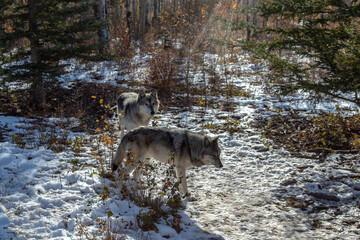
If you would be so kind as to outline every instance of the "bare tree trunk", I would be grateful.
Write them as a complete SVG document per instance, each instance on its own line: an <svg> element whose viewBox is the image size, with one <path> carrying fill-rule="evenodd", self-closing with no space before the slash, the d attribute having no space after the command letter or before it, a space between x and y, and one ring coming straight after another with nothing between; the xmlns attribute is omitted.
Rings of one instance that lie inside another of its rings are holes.
<svg viewBox="0 0 360 240"><path fill-rule="evenodd" d="M199 20L201 19L200 3L200 0L195 0L195 5L194 9L195 8L194 10L196 18Z"/></svg>
<svg viewBox="0 0 360 240"><path fill-rule="evenodd" d="M119 19L117 20L121 19L122 14L123 10L122 9L122 4L121 6L120 2L119 2L115 4L115 13L116 19Z"/></svg>
<svg viewBox="0 0 360 240"><path fill-rule="evenodd" d="M146 31L146 30L150 25L149 17L150 7L151 7L149 1L150 0L146 0L145 3L145 30L144 34Z"/></svg>
<svg viewBox="0 0 360 240"><path fill-rule="evenodd" d="M145 0L140 0L140 12L139 21L140 19L139 34L140 38L142 38L142 37L145 32L146 18L146 11L147 1Z"/></svg>
<svg viewBox="0 0 360 240"><path fill-rule="evenodd" d="M207 84L206 80L207 81L205 73L205 63L203 58L202 63L202 70L204 85L204 98L205 96L204 103L204 115L206 114L208 102L207 93Z"/></svg>
<svg viewBox="0 0 360 240"><path fill-rule="evenodd" d="M159 6L159 0L154 0L153 4L154 12L153 18L152 20L152 24L154 24L158 22Z"/></svg>
<svg viewBox="0 0 360 240"><path fill-rule="evenodd" d="M186 61L186 73L185 77L186 85L186 100L189 113L190 111L191 113L190 96L190 70L191 52L189 48L185 50L187 52Z"/></svg>
<svg viewBox="0 0 360 240"><path fill-rule="evenodd" d="M136 37L136 38L138 37L134 35L136 35L137 31L134 29L136 29L137 19L137 0L132 0L132 10L133 16L132 20L133 18L132 24L133 22L132 26L133 24L132 28L133 26L133 34L134 36L132 37Z"/></svg>
<svg viewBox="0 0 360 240"><path fill-rule="evenodd" d="M164 9L164 5L163 0L159 0L159 13Z"/></svg>
<svg viewBox="0 0 360 240"><path fill-rule="evenodd" d="M262 27L267 27L267 19L268 18L264 17L263 16Z"/></svg>
<svg viewBox="0 0 360 240"><path fill-rule="evenodd" d="M109 41L110 40L110 36L108 24L106 24L100 28L98 31L99 42L102 43L104 43ZM107 0L99 0L97 11L98 11L98 19L101 20L107 20L106 1ZM101 54L102 53L106 52L109 48L109 44L107 43L100 49Z"/></svg>
<svg viewBox="0 0 360 240"><path fill-rule="evenodd" d="M133 32L131 21L131 15L130 4L130 0L126 0L125 4L126 12L126 18L127 26L130 38L131 36L132 38L132 30Z"/></svg>
<svg viewBox="0 0 360 240"><path fill-rule="evenodd" d="M36 6L36 0L29 0L28 4L29 8L29 32L31 32L30 40L31 56L31 60L30 58L31 63L35 66L41 62L41 57L39 54L38 50L40 46L39 40L37 39L38 31L38 26L36 18L37 9ZM44 83L43 79L42 74L38 69L36 69L37 73L35 73L33 78L31 88L32 99L35 109L39 110L44 108L45 104L46 104L45 93Z"/></svg>
<svg viewBox="0 0 360 240"><path fill-rule="evenodd" d="M253 14L253 22L254 26L257 26L258 25L257 10L258 4L258 0L253 0L253 5L255 10Z"/></svg>
<svg viewBox="0 0 360 240"><path fill-rule="evenodd" d="M249 24L250 24L250 12L249 14L250 6L250 0L247 0L246 5L246 19L247 29L246 33L247 31L246 37L247 41L250 41L251 31Z"/></svg>

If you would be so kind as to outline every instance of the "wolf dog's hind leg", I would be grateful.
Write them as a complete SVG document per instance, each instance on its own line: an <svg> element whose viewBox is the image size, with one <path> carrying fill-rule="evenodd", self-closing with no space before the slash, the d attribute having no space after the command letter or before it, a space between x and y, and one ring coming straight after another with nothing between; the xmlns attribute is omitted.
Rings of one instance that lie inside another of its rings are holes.
<svg viewBox="0 0 360 240"><path fill-rule="evenodd" d="M133 171L137 166L137 158L135 152L130 149L129 148L126 154L126 161L124 163L125 170L125 174L127 175L133 172Z"/></svg>
<svg viewBox="0 0 360 240"><path fill-rule="evenodd" d="M182 194L187 195L188 193L186 178L186 174L185 171L186 171L184 167L176 166L175 167L176 171L176 175L177 179L180 183L179 189Z"/></svg>
<svg viewBox="0 0 360 240"><path fill-rule="evenodd" d="M135 164L134 162L133 169L135 169L133 173L133 175L134 179L139 186L140 182L140 173L145 163L145 156L141 154L142 155L136 155Z"/></svg>

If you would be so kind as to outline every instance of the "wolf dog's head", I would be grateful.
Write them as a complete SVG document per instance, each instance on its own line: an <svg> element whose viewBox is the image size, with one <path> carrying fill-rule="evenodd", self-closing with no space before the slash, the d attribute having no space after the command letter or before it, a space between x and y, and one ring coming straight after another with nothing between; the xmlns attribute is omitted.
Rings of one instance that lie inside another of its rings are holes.
<svg viewBox="0 0 360 240"><path fill-rule="evenodd" d="M206 136L204 139L204 147L203 147L201 155L202 155L202 160L203 160L205 164L211 165L211 164L218 168L222 168L223 166L220 159L221 150L218 143L218 137L211 139L210 138Z"/></svg>
<svg viewBox="0 0 360 240"><path fill-rule="evenodd" d="M158 112L160 101L159 101L157 92L155 91L151 93L144 93L142 90L139 94L138 98L139 112L141 112L143 114L152 116L153 115Z"/></svg>

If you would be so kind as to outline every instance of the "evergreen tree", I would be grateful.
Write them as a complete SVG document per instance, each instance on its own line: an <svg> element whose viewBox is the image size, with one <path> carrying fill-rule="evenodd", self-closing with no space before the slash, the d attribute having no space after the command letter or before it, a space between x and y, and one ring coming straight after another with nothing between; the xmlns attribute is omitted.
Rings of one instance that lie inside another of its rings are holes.
<svg viewBox="0 0 360 240"><path fill-rule="evenodd" d="M257 58L266 61L270 69L270 77L276 83L283 94L293 93L299 90L309 92L311 96L321 97L323 94L336 98L344 99L355 103L360 106L360 27L359 23L360 17L360 1L326 0L274 0L270 1L263 1L258 9L259 13L267 21L267 26L261 27L252 26L254 33L250 41L237 41L235 45L249 51ZM245 28L250 26L244 23L237 24L236 27Z"/></svg>
<svg viewBox="0 0 360 240"><path fill-rule="evenodd" d="M38 109L42 107L45 103L46 88L52 83L56 82L56 77L64 73L64 69L65 65L58 61L74 57L87 60L98 60L102 59L106 56L98 54L98 51L101 47L99 43L93 39L99 29L104 23L104 21L98 21L94 12L97 3L93 1L75 0L30 0L26 1L18 0L1 0L0 5L0 48L1 74L4 82L17 81L22 81L30 84L30 91L32 98L34 107Z"/></svg>

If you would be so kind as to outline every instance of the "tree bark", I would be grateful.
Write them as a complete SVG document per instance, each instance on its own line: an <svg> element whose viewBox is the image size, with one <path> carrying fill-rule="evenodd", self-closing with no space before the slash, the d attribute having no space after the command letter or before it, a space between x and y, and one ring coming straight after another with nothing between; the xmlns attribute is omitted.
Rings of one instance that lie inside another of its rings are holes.
<svg viewBox="0 0 360 240"><path fill-rule="evenodd" d="M116 19L121 19L123 10L122 7L122 6L119 1L118 3L116 3L115 7L116 11L115 9L116 13Z"/></svg>
<svg viewBox="0 0 360 240"><path fill-rule="evenodd" d="M246 36L246 40L249 41L250 41L251 31L251 29L249 25L250 23L250 12L249 14L250 6L250 0L247 0L246 5L246 20L247 28L246 33L247 31Z"/></svg>
<svg viewBox="0 0 360 240"><path fill-rule="evenodd" d="M148 0L146 0L145 3L146 3L145 6L145 30L144 34L146 31L146 30L150 25L149 16L150 8L150 4Z"/></svg>
<svg viewBox="0 0 360 240"><path fill-rule="evenodd" d="M133 32L131 20L131 15L130 4L130 0L126 0L125 4L126 12L126 19L128 31L130 38L131 38L133 34L132 34Z"/></svg>
<svg viewBox="0 0 360 240"><path fill-rule="evenodd" d="M34 67L35 72L32 78L31 93L32 101L34 106L37 111L43 109L46 103L45 100L45 94L44 83L42 73L37 67L41 62L41 57L38 51L40 47L40 44L38 38L38 26L36 12L37 14L36 0L29 0L28 4L29 10L29 31L31 34L30 39L30 43L31 57L30 59L31 63Z"/></svg>
<svg viewBox="0 0 360 240"><path fill-rule="evenodd" d="M145 33L146 21L147 13L146 15L147 1L145 0L141 0L140 3L140 14L139 18L140 22L139 33L140 38L142 38L143 34Z"/></svg>
<svg viewBox="0 0 360 240"><path fill-rule="evenodd" d="M137 19L137 0L132 0L132 10L133 18L132 16L133 21L132 21L133 32L132 32L134 36L133 37L137 38L137 36L135 36L137 32L135 29L136 29Z"/></svg>
<svg viewBox="0 0 360 240"><path fill-rule="evenodd" d="M160 0L154 0L153 5L154 13L152 21L152 24L156 24L158 20L159 8L159 3L158 1Z"/></svg>
<svg viewBox="0 0 360 240"><path fill-rule="evenodd" d="M254 10L253 17L253 22L254 26L257 26L258 24L257 12L255 11ZM256 9L258 5L258 0L253 0L253 5L255 10Z"/></svg>
<svg viewBox="0 0 360 240"><path fill-rule="evenodd" d="M104 24L98 31L98 35L100 44L101 43L104 43L104 46L100 49L100 53L103 53L109 50L109 45L108 41L110 40L110 36L108 24ZM101 20L107 20L106 1L107 0L100 0L98 4L98 10L97 8L98 14L98 19Z"/></svg>

